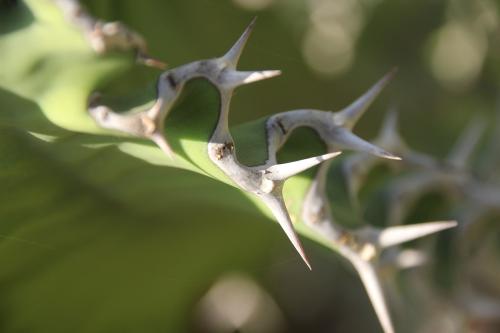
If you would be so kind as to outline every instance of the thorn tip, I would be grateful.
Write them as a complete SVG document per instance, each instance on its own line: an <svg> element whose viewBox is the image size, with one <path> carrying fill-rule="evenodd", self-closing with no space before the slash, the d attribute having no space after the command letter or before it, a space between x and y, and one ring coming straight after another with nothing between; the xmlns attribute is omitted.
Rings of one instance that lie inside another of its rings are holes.
<svg viewBox="0 0 500 333"><path fill-rule="evenodd" d="M257 17L254 17L235 44L231 48L222 58L227 62L230 67L236 68L244 48L254 28L256 21Z"/></svg>
<svg viewBox="0 0 500 333"><path fill-rule="evenodd" d="M170 159L174 160L175 158L174 153L171 147L165 137L165 136L160 133L156 133L151 136L151 139Z"/></svg>

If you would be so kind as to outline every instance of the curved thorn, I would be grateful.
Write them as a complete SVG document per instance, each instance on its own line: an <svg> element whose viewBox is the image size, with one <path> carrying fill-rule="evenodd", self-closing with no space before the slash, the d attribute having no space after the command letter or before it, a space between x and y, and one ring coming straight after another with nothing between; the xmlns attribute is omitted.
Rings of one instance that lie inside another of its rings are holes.
<svg viewBox="0 0 500 333"><path fill-rule="evenodd" d="M392 79L395 75L397 71L397 68L393 68L393 69L377 82L366 92L352 103L348 106L342 110L334 114L334 120L337 125L352 129L356 123L375 99Z"/></svg>
<svg viewBox="0 0 500 333"><path fill-rule="evenodd" d="M284 180L293 176L312 167L317 165L324 161L331 159L341 154L341 152L335 152L313 157L304 159L287 163L279 164L270 167L265 170L266 176L268 179L275 180Z"/></svg>
<svg viewBox="0 0 500 333"><path fill-rule="evenodd" d="M278 222L288 238L296 250L310 270L312 270L311 266L300 241L295 231L286 207L284 203L282 198L272 194L262 196L264 202L272 212Z"/></svg>
<svg viewBox="0 0 500 333"><path fill-rule="evenodd" d="M222 58L227 63L228 67L235 69L238 63L244 48L252 32L256 22L257 17L254 17L243 33L237 41L231 48Z"/></svg>
<svg viewBox="0 0 500 333"><path fill-rule="evenodd" d="M391 227L381 230L378 237L378 245L383 248L389 247L419 238L444 230L457 226L457 221L443 221L441 222L433 222L399 226Z"/></svg>

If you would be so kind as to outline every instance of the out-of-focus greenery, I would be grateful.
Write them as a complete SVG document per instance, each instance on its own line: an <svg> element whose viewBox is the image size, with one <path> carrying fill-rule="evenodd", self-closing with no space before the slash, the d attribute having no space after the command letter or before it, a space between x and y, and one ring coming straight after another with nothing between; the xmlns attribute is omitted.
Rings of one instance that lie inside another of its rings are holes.
<svg viewBox="0 0 500 333"><path fill-rule="evenodd" d="M120 106L147 99L143 90L152 92L158 70L131 65L131 57L110 55L107 62L92 54L76 31L51 38L20 39L40 18L19 14L14 1L3 1L0 11L0 59L12 58L0 65L0 204L0 332L163 332L208 331L197 314L198 302L216 279L231 271L243 272L257 279L273 298L281 314L281 330L289 332L375 332L380 329L359 279L332 252L310 242L306 243L315 270L307 272L279 231L240 191L199 174L149 164L125 155L112 146L94 149L91 137L69 131L65 124L52 121L39 108L48 102L43 93L58 81L64 89L99 83L100 91ZM93 15L106 20L120 20L146 37L151 54L173 67L195 60L222 55L254 15L258 15L258 25L242 59L241 68L275 68L284 71L279 79L238 89L231 110L231 123L235 125L280 111L305 107L337 110L349 103L395 65L400 69L396 79L355 128L362 137L372 137L378 130L382 117L390 106L398 107L403 135L413 147L443 157L460 131L477 114L493 121L500 81L498 7L494 1L403 1L393 0L321 1L289 0L261 1L261 9L247 9L251 1L177 0L161 1L84 0ZM426 197L411 215L412 221L447 217L446 205L438 209ZM394 309L397 326L401 332L414 332L422 318ZM352 209L341 187L333 191L345 223L362 223L343 211ZM31 64L30 72L17 72L36 52L51 55ZM375 213L363 216L368 222L381 225ZM72 130L81 131L94 125L78 122ZM91 71L110 73L110 77L95 76ZM94 62L103 63L107 68L95 69ZM85 96L75 96L74 102L83 103ZM335 45L344 46L343 53L336 53ZM63 106L71 113L71 98ZM314 46L323 43L326 52Z"/></svg>

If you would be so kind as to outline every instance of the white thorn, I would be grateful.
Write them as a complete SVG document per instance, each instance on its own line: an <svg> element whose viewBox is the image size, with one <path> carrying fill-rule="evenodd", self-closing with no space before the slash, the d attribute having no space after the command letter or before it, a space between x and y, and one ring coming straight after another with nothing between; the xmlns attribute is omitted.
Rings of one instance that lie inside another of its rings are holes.
<svg viewBox="0 0 500 333"><path fill-rule="evenodd" d="M302 219L304 223L328 239L339 239L341 231L336 225L332 217L331 208L327 199L326 186L327 175L331 164L331 160L329 160L319 166L316 174L303 201L302 210Z"/></svg>
<svg viewBox="0 0 500 333"><path fill-rule="evenodd" d="M400 150L406 148L404 143L402 140L398 130L398 113L393 109L388 112L385 117L381 130L377 139L377 143L387 149L391 149Z"/></svg>
<svg viewBox="0 0 500 333"><path fill-rule="evenodd" d="M301 243L295 231L286 207L284 203L282 198L277 196L273 194L269 194L261 197L273 214L288 238L296 250L310 270L312 269Z"/></svg>
<svg viewBox="0 0 500 333"><path fill-rule="evenodd" d="M171 147L165 137L162 133L157 132L151 135L151 140L157 144L158 146L169 158L173 160L174 158L174 153Z"/></svg>
<svg viewBox="0 0 500 333"><path fill-rule="evenodd" d="M164 62L149 55L139 51L136 57L137 61L139 64L143 64L149 67L157 68L161 70L165 70L167 68L167 64Z"/></svg>
<svg viewBox="0 0 500 333"><path fill-rule="evenodd" d="M375 271L371 263L362 259L359 255L344 247L342 253L352 264L355 268L359 275L380 323L383 329L384 333L394 333L394 329L380 283Z"/></svg>
<svg viewBox="0 0 500 333"><path fill-rule="evenodd" d="M398 114L396 110L395 109L391 109L387 114L384 120L382 131L384 133L397 133L398 131Z"/></svg>
<svg viewBox="0 0 500 333"><path fill-rule="evenodd" d="M341 111L337 112L333 115L334 119L336 125L352 129L356 123L375 99L394 76L398 69L394 68L381 79L376 83L366 92L352 103Z"/></svg>
<svg viewBox="0 0 500 333"><path fill-rule="evenodd" d="M222 58L227 64L229 68L235 69L238 63L244 48L253 30L256 20L256 16L250 23L238 40L231 48Z"/></svg>
<svg viewBox="0 0 500 333"><path fill-rule="evenodd" d="M335 152L309 158L287 163L279 164L270 167L265 170L265 177L271 180L284 180L293 176L312 167L317 165L324 161L331 159L339 155L342 152Z"/></svg>
<svg viewBox="0 0 500 333"><path fill-rule="evenodd" d="M481 137L484 132L486 125L486 121L482 118L476 118L465 130L460 136L457 141L453 148L447 160L448 160L451 165L457 168L462 169L466 167L467 163L471 156L475 148L478 144Z"/></svg>
<svg viewBox="0 0 500 333"><path fill-rule="evenodd" d="M100 127L120 131L132 135L144 138L148 138L158 145L158 147L172 159L174 158L174 154L164 135L161 131L156 130L152 133L150 133L148 128L145 128L145 119L147 119L150 126L155 126L150 118L140 116L145 113L125 114L114 113L111 109L105 106L95 106L88 109L90 115Z"/></svg>
<svg viewBox="0 0 500 333"><path fill-rule="evenodd" d="M384 158L394 160L401 160L401 158L392 154L381 148L359 137L346 129L339 129L334 138L334 144L338 145L340 148L353 150L355 151L364 152Z"/></svg>
<svg viewBox="0 0 500 333"><path fill-rule="evenodd" d="M419 238L444 230L457 226L457 221L443 221L441 222L433 222L399 226L391 227L381 230L378 237L378 245L383 248L389 247Z"/></svg>
<svg viewBox="0 0 500 333"><path fill-rule="evenodd" d="M404 249L406 250L399 251L395 260L395 264L398 269L407 269L424 265L428 260L428 256L423 251L412 249Z"/></svg>
<svg viewBox="0 0 500 333"><path fill-rule="evenodd" d="M243 71L227 70L222 73L220 78L221 84L227 88L234 88L241 85L247 84L277 76L281 74L281 71L277 70L251 71Z"/></svg>
<svg viewBox="0 0 500 333"><path fill-rule="evenodd" d="M324 163L319 167L317 172L313 180L313 184L317 189L318 197L322 198L326 197L326 188L328 172L330 168L332 160L327 161L329 162ZM337 157L341 152L334 152L334 154L337 153Z"/></svg>
<svg viewBox="0 0 500 333"><path fill-rule="evenodd" d="M376 158L372 155L360 154L355 154L345 159L343 166L343 171L346 176L347 186L351 201L355 205L359 208L359 203L357 195L368 173L375 167L382 162L380 159ZM397 131L397 112L393 109L387 113L380 132L374 144L384 148L400 152L404 151L405 145ZM389 159L397 159L394 155Z"/></svg>
<svg viewBox="0 0 500 333"><path fill-rule="evenodd" d="M144 136L144 129L139 114L122 114L114 112L109 108L105 106L99 105L100 106L90 107L88 111L90 115L99 126L103 128L110 129L127 133L131 135L140 136Z"/></svg>

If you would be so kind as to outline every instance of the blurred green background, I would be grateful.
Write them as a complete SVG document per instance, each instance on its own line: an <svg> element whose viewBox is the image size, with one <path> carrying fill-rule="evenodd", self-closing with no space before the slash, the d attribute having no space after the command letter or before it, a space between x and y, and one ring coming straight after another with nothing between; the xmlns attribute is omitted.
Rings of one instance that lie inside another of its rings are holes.
<svg viewBox="0 0 500 333"><path fill-rule="evenodd" d="M0 332L360 332L380 332L379 325L357 275L336 254L304 239L315 270L308 272L277 227L258 212L238 190L195 173L146 164L107 147L97 150L71 145L71 135L54 145L37 139L25 132L34 114L40 115L36 101L29 100L0 88ZM493 132L500 80L499 2L491 0L406 1L396 0L170 0L162 1L88 0L83 2L94 16L110 21L119 20L144 35L152 55L167 62L171 68L191 61L223 55L254 16L258 16L257 26L240 63L242 69L282 69L282 77L236 90L230 121L235 125L288 109L311 108L335 111L347 105L396 65L399 69L398 75L354 130L363 138L374 138L387 111L394 106L399 111L401 133L413 148L441 157L446 155L461 130L478 115L490 122L483 141ZM153 85L159 71L138 66L102 88L105 94L127 97ZM424 332L418 304L411 302L412 290L405 290L411 297L400 300L390 294L388 299L399 332ZM424 197L411 216L412 222L448 217L446 208L437 209ZM401 273L393 284L404 289L413 271ZM12 1L2 1L0 24L16 9L7 7ZM478 154L475 164L478 174L487 159ZM384 225L373 216L364 216L371 223ZM436 238L425 243L433 249ZM0 63L0 75L8 68Z"/></svg>

